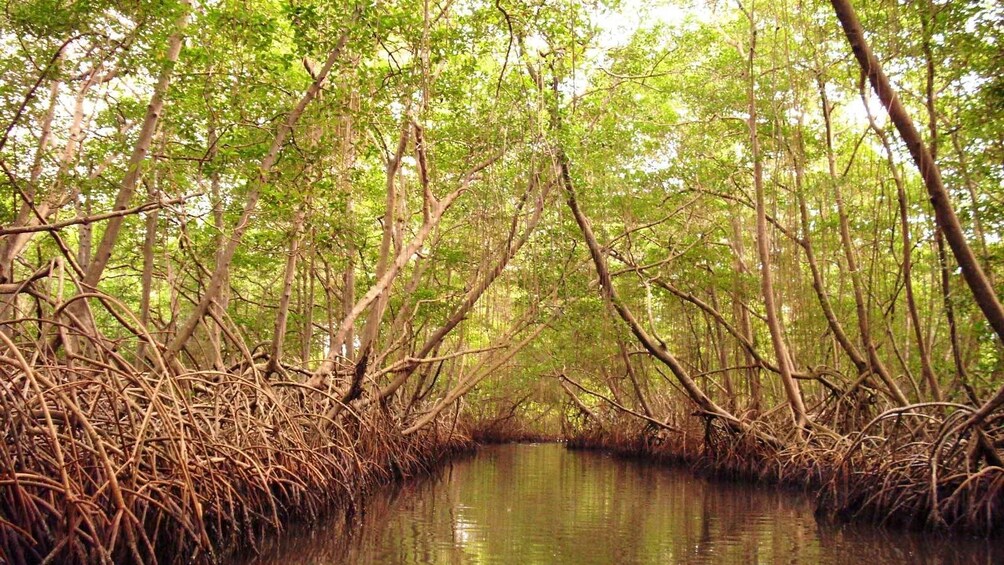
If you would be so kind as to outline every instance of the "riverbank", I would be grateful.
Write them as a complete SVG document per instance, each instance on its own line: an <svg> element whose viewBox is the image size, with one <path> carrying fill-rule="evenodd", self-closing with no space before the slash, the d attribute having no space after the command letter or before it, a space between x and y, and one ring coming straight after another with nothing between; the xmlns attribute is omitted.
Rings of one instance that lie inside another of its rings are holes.
<svg viewBox="0 0 1004 565"><path fill-rule="evenodd" d="M917 406L913 412L898 411L887 418L877 418L872 427L888 426L879 434L876 429L844 436L817 434L803 440L777 426L773 429L760 422L762 435L784 439L782 444L769 444L752 433L738 434L710 422L704 430L692 426L675 432L658 431L634 419L622 418L602 428L584 428L565 438L569 448L601 450L645 460L684 465L714 476L799 489L815 494L817 518L830 521L849 522L985 537L1004 536L1004 468L979 460L978 444L966 435L966 430L945 426L956 416L940 416L932 410Z"/></svg>
<svg viewBox="0 0 1004 565"><path fill-rule="evenodd" d="M301 384L266 380L258 373L191 373L168 377L133 370L122 358L114 359L99 371L66 365L0 364L0 406L5 443L0 453L0 550L10 563L212 562L232 552L250 550L288 525L354 505L359 495L389 481L423 472L450 454L473 449L476 443L555 439L511 419L493 425L445 416L416 434L402 436L400 423L383 410L344 413L337 421L322 417L338 399L317 391L305 396ZM1004 505L1004 467L992 463L993 445L1001 435L1002 418L990 419L979 433L957 424L964 413L932 405L884 413L853 434L817 433L805 438L785 428L784 420L751 422L742 434L715 421L682 417L678 432L614 414L605 424L568 434L569 447L600 448L654 460L682 462L720 475L810 489L816 493L819 513L830 518L990 536L1001 534Z"/></svg>
<svg viewBox="0 0 1004 565"><path fill-rule="evenodd" d="M2 373L4 437L13 438L0 453L0 550L9 563L169 563L214 561L233 551L253 549L265 536L273 536L291 521L310 520L333 509L352 505L359 494L385 482L423 472L450 454L473 449L475 443L464 429L434 424L421 434L403 437L380 410L331 422L317 415L325 412L316 399L302 397L299 387L238 374L187 375L172 380L138 372L109 370L98 377L62 367L32 368L25 364L22 371ZM186 386L198 377L199 387Z"/></svg>

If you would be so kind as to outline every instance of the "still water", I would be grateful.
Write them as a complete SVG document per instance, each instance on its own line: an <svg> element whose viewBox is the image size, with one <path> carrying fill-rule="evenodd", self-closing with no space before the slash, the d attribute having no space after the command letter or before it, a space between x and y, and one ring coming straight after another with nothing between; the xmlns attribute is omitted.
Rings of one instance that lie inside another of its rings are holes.
<svg viewBox="0 0 1004 565"><path fill-rule="evenodd" d="M883 564L887 563L966 564L1004 562L1004 549L999 541L945 539L929 534L892 533L860 526L841 528L816 524L810 498L764 487L699 478L686 470L628 460L596 452L570 451L557 444L488 446L474 456L447 464L430 477L393 486L367 499L361 511L293 531L271 545L253 563L261 565L396 564L711 564Z"/></svg>

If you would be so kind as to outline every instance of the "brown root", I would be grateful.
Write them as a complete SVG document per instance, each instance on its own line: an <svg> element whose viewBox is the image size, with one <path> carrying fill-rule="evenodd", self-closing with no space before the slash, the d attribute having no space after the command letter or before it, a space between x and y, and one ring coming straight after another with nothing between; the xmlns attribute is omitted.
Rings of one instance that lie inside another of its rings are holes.
<svg viewBox="0 0 1004 565"><path fill-rule="evenodd" d="M404 439L382 411L372 410L359 419L347 418L329 427L292 383L269 383L257 372L211 374L147 372L133 366L103 341L79 331L67 336L76 345L71 356L22 355L22 351L37 351L37 342L1 334L0 369L0 553L13 563L93 563L209 561L238 548L255 548L266 535L281 530L288 521L308 519L336 505L351 505L359 492L376 483L423 470L433 458L474 445L464 431L438 428Z"/></svg>

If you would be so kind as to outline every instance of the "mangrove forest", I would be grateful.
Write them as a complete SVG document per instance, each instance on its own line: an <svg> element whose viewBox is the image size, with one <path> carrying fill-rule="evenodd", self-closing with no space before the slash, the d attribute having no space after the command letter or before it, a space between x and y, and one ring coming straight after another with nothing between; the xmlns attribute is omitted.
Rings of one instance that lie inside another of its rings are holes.
<svg viewBox="0 0 1004 565"><path fill-rule="evenodd" d="M688 485L675 501L705 492L710 510L734 499L758 509L773 504L737 485L804 493L817 520L880 531L985 540L1004 535L1004 9L994 0L69 0L0 0L0 563L233 563L262 553L289 532L369 504L367 500L486 444L545 441L583 450L577 459L553 447L485 446L491 462L455 467L499 508L482 516L494 521L575 474L604 492L631 485L641 493L606 518L649 540L652 554L619 546L605 562L652 562L680 520L643 493L671 492L665 473L697 472L742 483ZM594 495L592 488L565 486L540 508L564 524L580 519L565 502ZM536 465L532 490L496 492L522 473L514 460ZM379 515L368 511L324 531L328 538L347 536ZM555 537L574 562L601 559ZM610 452L640 460L634 467L591 456ZM551 562L511 548L510 562ZM787 517L783 527L799 533L804 520ZM593 539L620 529L584 527Z"/></svg>

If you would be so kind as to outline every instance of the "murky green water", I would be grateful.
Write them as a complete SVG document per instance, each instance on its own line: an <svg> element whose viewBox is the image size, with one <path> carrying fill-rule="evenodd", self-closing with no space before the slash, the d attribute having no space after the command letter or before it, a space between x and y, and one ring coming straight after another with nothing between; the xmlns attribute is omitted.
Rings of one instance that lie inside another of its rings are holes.
<svg viewBox="0 0 1004 565"><path fill-rule="evenodd" d="M399 485L368 500L362 512L292 532L271 546L253 563L274 565L323 564L611 564L676 563L754 564L761 563L849 564L922 563L1004 563L1004 550L998 543L976 540L942 539L937 536L887 532L859 526L838 528L816 524L808 498L763 487L702 479L685 470L642 463L593 452L569 451L559 444L488 446L476 456L451 463L429 478Z"/></svg>

